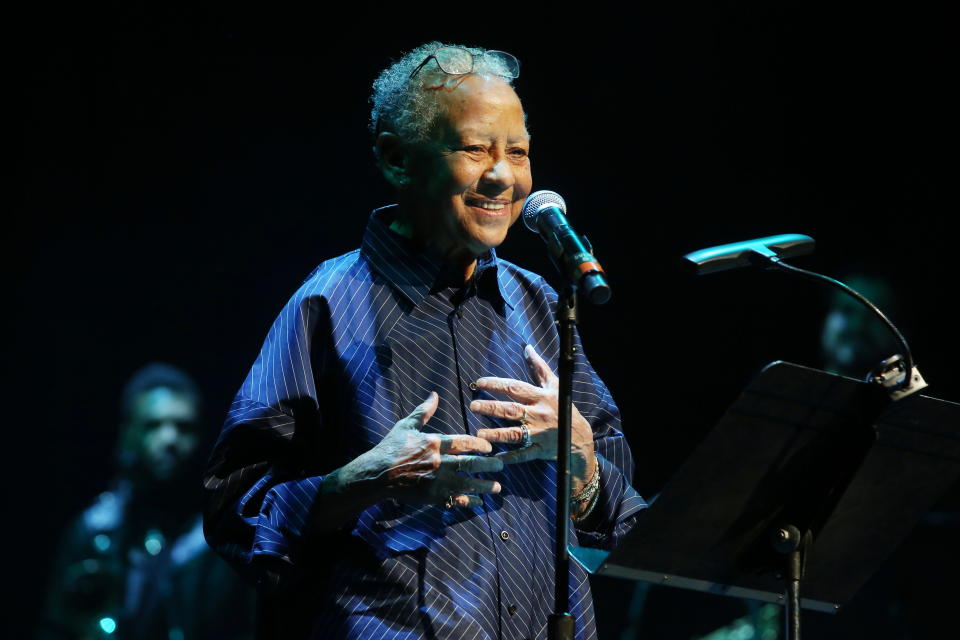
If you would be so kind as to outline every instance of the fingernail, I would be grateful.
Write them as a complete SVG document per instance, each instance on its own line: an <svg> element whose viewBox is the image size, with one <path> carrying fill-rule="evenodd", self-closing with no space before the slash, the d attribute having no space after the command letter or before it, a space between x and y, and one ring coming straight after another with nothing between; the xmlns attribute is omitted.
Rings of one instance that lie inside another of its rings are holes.
<svg viewBox="0 0 960 640"><path fill-rule="evenodd" d="M499 482L495 482L493 486L493 493L497 494L500 493L502 488Z"/></svg>
<svg viewBox="0 0 960 640"><path fill-rule="evenodd" d="M532 352L533 350L531 345L527 344L524 349L524 353L527 358L532 358Z"/></svg>
<svg viewBox="0 0 960 640"><path fill-rule="evenodd" d="M477 411L478 407L480 406L478 401L471 401L470 406L470 410L473 411Z"/></svg>

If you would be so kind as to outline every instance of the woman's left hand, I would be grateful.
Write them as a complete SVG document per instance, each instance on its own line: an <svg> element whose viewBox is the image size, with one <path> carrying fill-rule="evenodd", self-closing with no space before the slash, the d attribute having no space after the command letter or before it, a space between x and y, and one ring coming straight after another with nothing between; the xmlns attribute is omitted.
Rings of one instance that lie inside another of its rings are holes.
<svg viewBox="0 0 960 640"><path fill-rule="evenodd" d="M524 355L538 386L514 379L493 377L482 377L475 382L477 388L509 397L511 401L473 400L469 407L473 411L484 415L521 422L516 426L477 430L477 436L492 443L510 443L520 445L524 444L524 425L529 430L529 445L497 455L506 465L540 459L556 460L558 439L558 378L531 345L526 345ZM596 467L592 429L574 405L572 411L572 462L573 488L574 494L592 477Z"/></svg>

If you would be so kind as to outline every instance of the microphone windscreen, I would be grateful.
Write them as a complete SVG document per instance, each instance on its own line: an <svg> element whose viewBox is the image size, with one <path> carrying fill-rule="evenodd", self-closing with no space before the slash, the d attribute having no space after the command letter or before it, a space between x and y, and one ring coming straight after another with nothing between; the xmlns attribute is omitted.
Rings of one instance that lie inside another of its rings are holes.
<svg viewBox="0 0 960 640"><path fill-rule="evenodd" d="M535 233L539 233L536 220L539 213L545 206L554 206L560 209L566 215L566 207L564 199L558 194L552 191L546 190L540 190L529 195L525 202L522 210L522 214L524 221L526 227Z"/></svg>

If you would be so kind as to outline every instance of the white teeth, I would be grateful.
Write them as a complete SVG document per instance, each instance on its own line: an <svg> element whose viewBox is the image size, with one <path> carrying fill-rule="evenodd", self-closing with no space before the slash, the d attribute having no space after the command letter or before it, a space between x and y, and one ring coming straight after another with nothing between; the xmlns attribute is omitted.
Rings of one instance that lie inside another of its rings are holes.
<svg viewBox="0 0 960 640"><path fill-rule="evenodd" d="M483 202L478 202L472 206L475 206L483 209L490 210L501 210L507 206L503 203Z"/></svg>

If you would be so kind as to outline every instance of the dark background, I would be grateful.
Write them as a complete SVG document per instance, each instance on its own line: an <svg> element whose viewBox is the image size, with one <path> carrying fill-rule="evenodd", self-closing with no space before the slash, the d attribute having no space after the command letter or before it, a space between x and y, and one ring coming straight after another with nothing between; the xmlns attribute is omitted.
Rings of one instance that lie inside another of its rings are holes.
<svg viewBox="0 0 960 640"><path fill-rule="evenodd" d="M59 530L110 480L119 390L135 368L158 358L193 373L205 391L211 440L277 311L316 263L357 247L370 209L392 201L372 162L367 126L369 85L377 73L402 51L432 38L511 51L523 63L517 89L529 114L535 187L563 193L577 229L590 236L615 288L611 305L582 312L581 331L589 356L619 402L638 466L635 484L644 495L654 495L759 366L777 358L817 367L819 328L829 298L826 289L773 273L738 271L695 280L679 269L681 254L706 246L777 233L806 233L818 239L817 253L794 264L841 277L854 270L886 278L897 293L894 319L906 333L933 395L959 401L953 296L957 272L951 235L957 202L948 166L955 166L954 39L947 17L913 2L896 8L771 8L734 2L657 12L598 8L573 14L491 5L471 11L412 5L394 16L370 8L348 20L317 10L249 9L218 1L194 8L129 3L90 11L46 6L13 20L13 104L24 109L12 123L22 139L6 243L12 282L12 423L8 425L7 571L10 638L31 633ZM820 637L922 637L957 591L950 580L957 567L956 528L922 525L842 617L809 616ZM744 610L740 601L653 589L645 637L687 638L724 624ZM601 638L617 638L631 584L597 580ZM499 254L556 281L540 240L517 227Z"/></svg>

